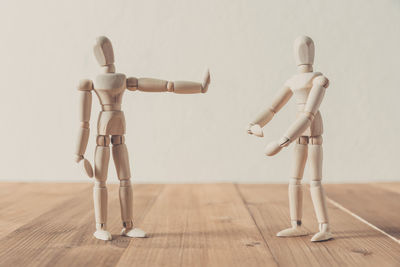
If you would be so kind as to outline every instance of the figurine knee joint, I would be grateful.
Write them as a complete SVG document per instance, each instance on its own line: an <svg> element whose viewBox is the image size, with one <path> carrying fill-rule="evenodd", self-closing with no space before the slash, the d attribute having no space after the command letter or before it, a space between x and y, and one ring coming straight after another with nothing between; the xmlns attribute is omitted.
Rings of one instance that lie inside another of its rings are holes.
<svg viewBox="0 0 400 267"><path fill-rule="evenodd" d="M289 182L290 185L301 185L301 179L297 178L291 178Z"/></svg>
<svg viewBox="0 0 400 267"><path fill-rule="evenodd" d="M111 143L114 145L124 144L125 142L125 137L121 135L113 135L111 138Z"/></svg>
<svg viewBox="0 0 400 267"><path fill-rule="evenodd" d="M322 136L312 136L314 137L310 137L310 143L313 145L322 145L323 141L323 140Z"/></svg>
<svg viewBox="0 0 400 267"><path fill-rule="evenodd" d="M127 187L131 186L131 182L130 179L123 179L125 180L120 180L120 186L123 187Z"/></svg>
<svg viewBox="0 0 400 267"><path fill-rule="evenodd" d="M96 186L94 187L101 188L105 188L106 186L106 181L101 179L96 178L95 181L94 185Z"/></svg>
<svg viewBox="0 0 400 267"><path fill-rule="evenodd" d="M321 180L313 180L310 182L310 186L313 187L317 187L321 186Z"/></svg>
<svg viewBox="0 0 400 267"><path fill-rule="evenodd" d="M309 138L306 136L302 136L297 139L297 144L306 145L309 143Z"/></svg>
<svg viewBox="0 0 400 267"><path fill-rule="evenodd" d="M96 142L98 146L102 146L106 147L109 146L110 142L110 138L109 136L99 135L98 134L96 141Z"/></svg>

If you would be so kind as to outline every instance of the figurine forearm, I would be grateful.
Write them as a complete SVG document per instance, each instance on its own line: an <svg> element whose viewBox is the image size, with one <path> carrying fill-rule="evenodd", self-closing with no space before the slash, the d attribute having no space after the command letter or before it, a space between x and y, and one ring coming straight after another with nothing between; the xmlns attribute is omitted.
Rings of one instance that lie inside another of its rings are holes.
<svg viewBox="0 0 400 267"><path fill-rule="evenodd" d="M91 90L93 89L93 85L92 81L88 80L84 80L80 82L78 89L80 94L80 109L79 113L81 125L78 133L78 137L76 151L76 161L78 162L83 159L86 149L90 132L90 124L89 124L91 113L92 95Z"/></svg>
<svg viewBox="0 0 400 267"><path fill-rule="evenodd" d="M313 86L308 97L304 110L294 123L289 128L284 135L284 138L287 138L289 141L284 144L287 145L298 138L311 124L313 120L315 115L319 109L320 105L322 101L327 87L328 87L329 83L328 79L324 76L320 76L315 78L313 82Z"/></svg>
<svg viewBox="0 0 400 267"><path fill-rule="evenodd" d="M279 90L277 94L275 96L269 108L264 111L259 115L256 118L252 123L253 124L257 124L261 127L263 127L270 121L271 121L274 116L289 100L293 94L291 90L288 86L284 86L283 88Z"/></svg>
<svg viewBox="0 0 400 267"><path fill-rule="evenodd" d="M268 108L257 116L255 120L252 122L250 123L253 125L258 124L261 128L265 126L269 121L271 121L275 114L275 112L271 109L273 108Z"/></svg>

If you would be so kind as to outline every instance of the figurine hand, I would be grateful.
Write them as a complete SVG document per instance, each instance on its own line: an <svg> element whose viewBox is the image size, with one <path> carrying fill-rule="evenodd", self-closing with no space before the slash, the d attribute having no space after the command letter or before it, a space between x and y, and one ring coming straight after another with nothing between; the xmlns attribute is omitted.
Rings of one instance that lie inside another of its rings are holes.
<svg viewBox="0 0 400 267"><path fill-rule="evenodd" d="M274 141L270 143L269 143L266 148L265 150L265 154L268 156L272 156L280 152L282 148L279 143L280 142Z"/></svg>
<svg viewBox="0 0 400 267"><path fill-rule="evenodd" d="M252 134L259 137L263 137L264 136L263 133L262 128L257 124L249 124L248 128L247 129L248 134Z"/></svg>
<svg viewBox="0 0 400 267"><path fill-rule="evenodd" d="M84 171L90 179L91 178L93 177L93 169L91 163L81 155L77 155L76 157L76 161L79 165L80 168L84 170Z"/></svg>
<svg viewBox="0 0 400 267"><path fill-rule="evenodd" d="M268 156L272 156L278 153L283 149L281 148L288 146L289 142L289 139L285 137L283 137L278 141L274 141L268 144L265 150L265 154Z"/></svg>
<svg viewBox="0 0 400 267"><path fill-rule="evenodd" d="M202 93L206 93L208 91L208 87L210 83L210 73L208 69L207 69L206 73L204 77L204 80L202 84Z"/></svg>

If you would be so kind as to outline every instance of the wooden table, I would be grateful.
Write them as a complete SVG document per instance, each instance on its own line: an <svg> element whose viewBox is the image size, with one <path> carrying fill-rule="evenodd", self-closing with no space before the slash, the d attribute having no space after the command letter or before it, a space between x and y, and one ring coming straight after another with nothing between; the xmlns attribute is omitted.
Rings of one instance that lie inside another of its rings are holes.
<svg viewBox="0 0 400 267"><path fill-rule="evenodd" d="M118 235L121 229L119 212L118 185L109 185L109 229L114 239L109 242L97 240L92 236L94 229L94 218L91 195L91 184L23 183L1 183L0 188L0 266L170 266L325 266L400 266L400 184L356 184L326 185L329 213L335 239L327 242L310 243L311 236L292 238L276 238L275 234L289 225L287 185L241 185L231 184L171 185L147 184L134 185L134 222L151 236L145 239L132 239ZM304 203L304 226L312 232L317 231L317 224L308 192L306 192Z"/></svg>

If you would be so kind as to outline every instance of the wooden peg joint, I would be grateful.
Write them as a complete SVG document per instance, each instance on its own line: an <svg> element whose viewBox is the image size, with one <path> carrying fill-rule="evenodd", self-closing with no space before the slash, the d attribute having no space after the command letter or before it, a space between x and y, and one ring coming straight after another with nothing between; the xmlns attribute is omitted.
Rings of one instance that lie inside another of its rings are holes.
<svg viewBox="0 0 400 267"><path fill-rule="evenodd" d="M111 143L114 145L124 144L125 142L125 136L117 135L113 135L111 139Z"/></svg>
<svg viewBox="0 0 400 267"><path fill-rule="evenodd" d="M98 146L103 146L105 147L109 146L110 142L110 138L109 136L99 135L98 134L96 142Z"/></svg>
<svg viewBox="0 0 400 267"><path fill-rule="evenodd" d="M297 143L303 145L307 145L309 142L309 138L306 136L302 136L298 138Z"/></svg>
<svg viewBox="0 0 400 267"><path fill-rule="evenodd" d="M174 92L174 82L168 81L167 86L167 91L170 92Z"/></svg>
<svg viewBox="0 0 400 267"><path fill-rule="evenodd" d="M322 145L323 141L323 140L322 136L314 136L310 137L310 143L313 145Z"/></svg>
<svg viewBox="0 0 400 267"><path fill-rule="evenodd" d="M126 83L127 89L131 91L134 91L138 89L138 82L137 78L133 77L129 77L128 79L127 77Z"/></svg>

